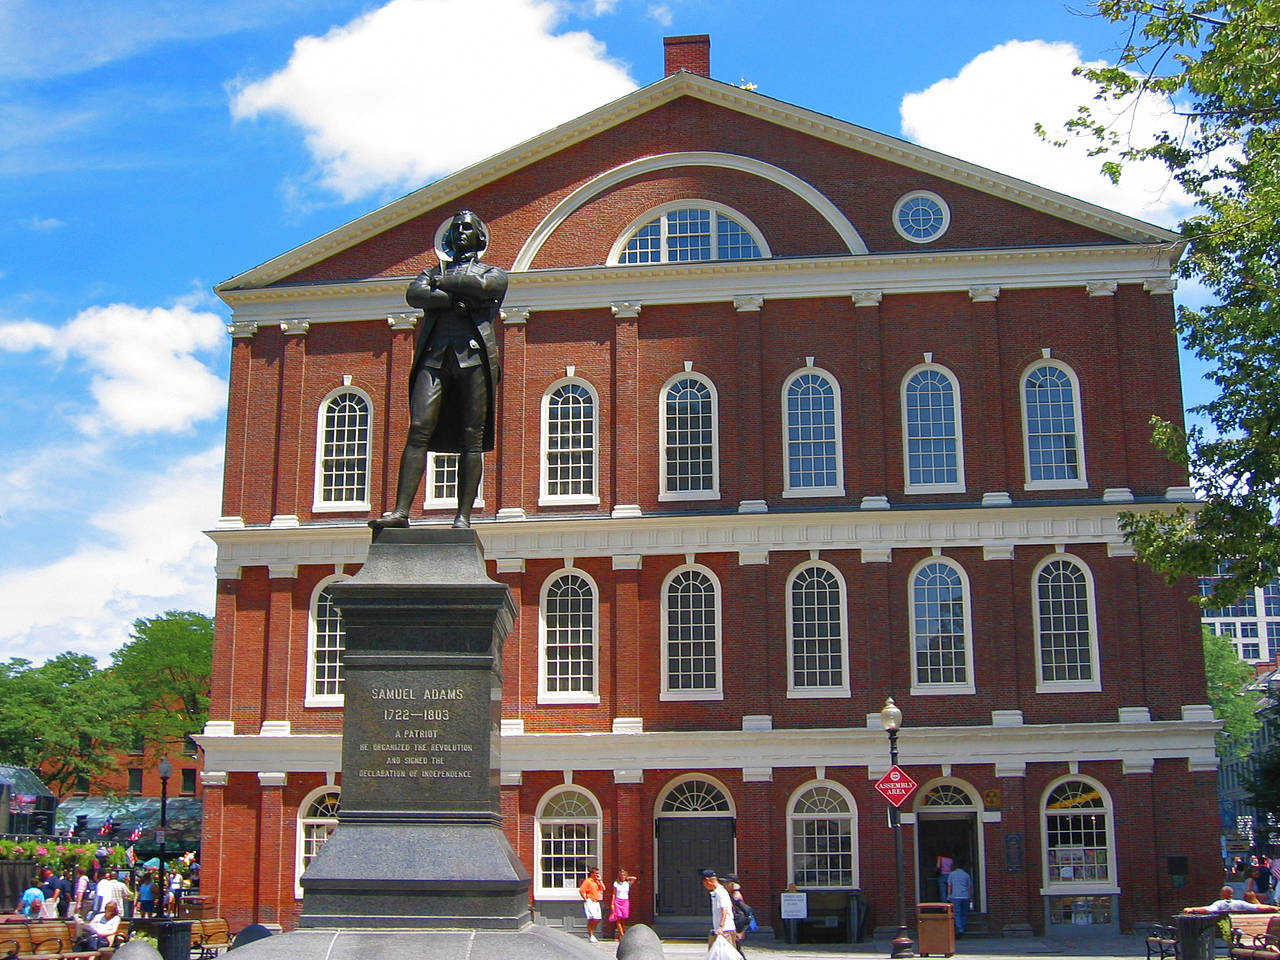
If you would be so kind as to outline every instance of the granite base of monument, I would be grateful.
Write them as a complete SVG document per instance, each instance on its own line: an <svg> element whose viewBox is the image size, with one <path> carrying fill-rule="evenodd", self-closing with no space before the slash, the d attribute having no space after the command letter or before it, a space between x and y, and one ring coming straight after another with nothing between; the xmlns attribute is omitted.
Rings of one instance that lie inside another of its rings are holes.
<svg viewBox="0 0 1280 960"><path fill-rule="evenodd" d="M601 960L600 947L563 931L530 923L519 931L444 929L425 932L401 930L315 929L298 930L256 941L236 950L233 955L239 960L461 960Z"/></svg>

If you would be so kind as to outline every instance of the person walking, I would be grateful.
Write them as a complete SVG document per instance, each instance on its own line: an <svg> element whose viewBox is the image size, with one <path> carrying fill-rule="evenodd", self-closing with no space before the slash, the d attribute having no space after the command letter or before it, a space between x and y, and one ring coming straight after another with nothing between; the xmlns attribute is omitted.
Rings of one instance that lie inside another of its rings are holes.
<svg viewBox="0 0 1280 960"><path fill-rule="evenodd" d="M725 877L724 884L729 891L731 899L736 931L736 948L745 960L745 952L742 948L742 943L756 926L756 922L753 908L748 904L743 893L741 884L736 877Z"/></svg>
<svg viewBox="0 0 1280 960"><path fill-rule="evenodd" d="M953 906L955 928L957 936L962 936L965 932L972 893L972 878L965 868L965 861L957 859L949 875L948 881L948 897Z"/></svg>
<svg viewBox="0 0 1280 960"><path fill-rule="evenodd" d="M584 904L584 913L586 917L588 937L589 942L595 943L599 942L595 934L596 929L601 919L601 904L604 889L600 877L599 868L591 867L587 876L579 887L579 892Z"/></svg>
<svg viewBox="0 0 1280 960"><path fill-rule="evenodd" d="M719 880L714 869L704 869L700 873L704 887L710 895L711 907L711 928L708 939L708 946L712 947L719 938L724 938L735 951L736 929L733 918L732 898L729 892Z"/></svg>

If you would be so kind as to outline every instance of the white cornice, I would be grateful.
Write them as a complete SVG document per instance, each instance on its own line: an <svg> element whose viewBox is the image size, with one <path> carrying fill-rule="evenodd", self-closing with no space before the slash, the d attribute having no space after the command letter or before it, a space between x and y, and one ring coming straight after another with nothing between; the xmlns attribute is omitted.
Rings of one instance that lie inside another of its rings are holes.
<svg viewBox="0 0 1280 960"><path fill-rule="evenodd" d="M719 731L525 733L502 736L502 776L545 770L719 769L730 766L758 769L809 767L866 767L874 777L888 767L883 731L862 728ZM1177 721L1128 723L1106 722L1029 725L1013 727L973 726L912 727L904 729L899 741L900 763L907 765L941 765L962 756L967 764L1015 765L1119 760L1132 769L1146 769L1154 759L1185 759L1192 769L1213 769L1215 721ZM341 735L233 736L223 730L194 737L205 752L205 770L225 772L264 771L327 772L341 769Z"/></svg>
<svg viewBox="0 0 1280 960"><path fill-rule="evenodd" d="M429 185L218 285L214 290L225 299L232 291L270 284L493 181L635 117L686 95L755 117L1007 199L1036 210L1134 242L1177 241L1179 236L1162 228L913 144L720 82L681 71Z"/></svg>
<svg viewBox="0 0 1280 960"><path fill-rule="evenodd" d="M859 291L874 289L882 295L969 291L976 286L1009 289L1083 287L1105 276L1110 282L1151 284L1168 278L1179 251L1167 244L1030 248L969 251L909 251L905 253L688 264L599 266L511 273L508 301L534 313L551 310L608 308L611 303L635 301L649 305L720 302L767 294L767 300L827 297L846 299ZM380 318L402 310L409 277L221 292L224 300L234 309L236 324L275 325L305 309L311 324Z"/></svg>
<svg viewBox="0 0 1280 960"><path fill-rule="evenodd" d="M858 549L872 553L934 546L944 551L977 546L998 556L1018 545L1051 544L1102 544L1119 547L1125 543L1117 518L1119 508L1135 509L1133 504L1070 504L863 512L855 509L836 513L706 514L628 518L553 518L498 522L477 522L474 527L488 558L496 561L564 557L659 556L690 553L767 554L774 551ZM217 545L217 568L229 571L253 566L360 564L366 559L371 533L365 522L345 524L313 524L291 529L252 527L206 531ZM1173 504L1140 504L1138 510L1172 510Z"/></svg>

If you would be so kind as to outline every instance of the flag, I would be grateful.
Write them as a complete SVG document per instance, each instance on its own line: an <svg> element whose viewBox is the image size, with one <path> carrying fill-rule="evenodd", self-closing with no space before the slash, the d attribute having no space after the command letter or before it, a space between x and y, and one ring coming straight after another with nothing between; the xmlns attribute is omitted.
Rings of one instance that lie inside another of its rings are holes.
<svg viewBox="0 0 1280 960"><path fill-rule="evenodd" d="M137 859L134 846L131 845L127 848L126 853L127 860L131 868L136 865Z"/></svg>
<svg viewBox="0 0 1280 960"><path fill-rule="evenodd" d="M128 843L133 844L139 841L142 836L142 825L139 823L129 835L127 839Z"/></svg>
<svg viewBox="0 0 1280 960"><path fill-rule="evenodd" d="M98 831L98 836L108 836L115 832L114 814L110 814L107 819L100 827Z"/></svg>

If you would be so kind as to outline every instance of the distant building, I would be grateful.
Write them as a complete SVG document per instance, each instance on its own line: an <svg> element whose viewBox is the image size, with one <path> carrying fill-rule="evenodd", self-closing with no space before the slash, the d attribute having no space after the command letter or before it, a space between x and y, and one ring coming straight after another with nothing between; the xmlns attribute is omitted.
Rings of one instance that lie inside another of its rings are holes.
<svg viewBox="0 0 1280 960"><path fill-rule="evenodd" d="M405 401L416 319L403 300L409 279L436 262L437 228L458 209L475 209L493 232L485 259L511 272L503 319L498 451L488 457L476 525L493 576L509 586L520 615L504 649L501 794L507 835L530 872L537 920L570 928L583 922L576 888L589 865L640 874L632 917L659 925L706 922L699 867L740 874L764 922L777 923L778 893L792 883L811 894L813 935L850 937L848 901L863 890L877 924L894 916L894 848L877 782L889 765L879 710L890 695L904 711L900 761L920 787L902 808L911 899L935 900L937 854L959 854L971 862L978 922L1007 933L1127 928L1212 898L1219 881L1214 752L1193 579L1171 586L1137 561L1117 522L1124 509L1170 510L1192 497L1185 472L1151 447L1149 417L1182 418L1172 276L1181 238L1163 229L859 126L710 79L707 37L669 38L667 77L330 232L217 286L233 313L223 517L216 528L218 593L210 721L205 730L203 892L232 923L297 923L301 872L332 829L340 802L344 626L328 587L358 571L371 541L367 521L389 507L407 424ZM414 523L449 523L454 461L435 457Z"/></svg>
<svg viewBox="0 0 1280 960"><path fill-rule="evenodd" d="M1216 635L1230 638L1241 659L1252 664L1274 663L1280 654L1280 577L1258 588L1228 607L1205 609L1202 614L1203 621ZM1208 596L1221 575L1221 570L1219 576L1200 578L1200 596Z"/></svg>
<svg viewBox="0 0 1280 960"><path fill-rule="evenodd" d="M25 767L0 765L0 831L13 834L51 834L58 806L58 800L33 770Z"/></svg>
<svg viewBox="0 0 1280 960"><path fill-rule="evenodd" d="M1221 760L1218 773L1219 812L1225 845L1229 854L1239 854L1245 851L1263 852L1261 838L1268 833L1273 834L1280 825L1270 824L1270 830L1263 830L1265 814L1260 812L1251 804L1244 779L1257 771L1258 759L1280 741L1280 670L1274 668L1261 671L1249 688L1259 695L1257 715L1261 723L1250 739L1246 752L1242 755L1232 754Z"/></svg>

